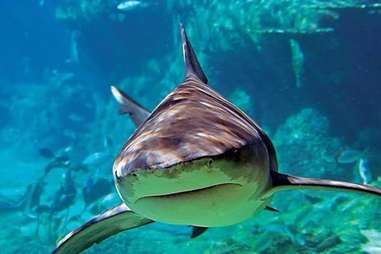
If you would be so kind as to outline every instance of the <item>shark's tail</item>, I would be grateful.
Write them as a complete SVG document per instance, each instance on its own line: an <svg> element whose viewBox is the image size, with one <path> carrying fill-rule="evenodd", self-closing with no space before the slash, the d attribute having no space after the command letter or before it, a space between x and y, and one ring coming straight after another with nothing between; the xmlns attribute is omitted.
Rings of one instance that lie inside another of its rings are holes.
<svg viewBox="0 0 381 254"><path fill-rule="evenodd" d="M298 189L315 189L340 191L349 191L353 192L366 193L376 195L381 197L381 189L367 185L356 184L347 182L338 181L323 179L307 178L285 175L287 174L281 174L275 171L271 171L271 175L273 188L269 191L269 195L279 191L285 190Z"/></svg>

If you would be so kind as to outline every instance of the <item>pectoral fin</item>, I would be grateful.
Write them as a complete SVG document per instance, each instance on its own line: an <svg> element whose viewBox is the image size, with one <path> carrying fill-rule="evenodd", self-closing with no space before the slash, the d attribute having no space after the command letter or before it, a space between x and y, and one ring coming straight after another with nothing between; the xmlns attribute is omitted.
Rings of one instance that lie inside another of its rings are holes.
<svg viewBox="0 0 381 254"><path fill-rule="evenodd" d="M191 237L192 239L197 237L204 233L204 232L209 228L205 227L192 226L192 232Z"/></svg>
<svg viewBox="0 0 381 254"><path fill-rule="evenodd" d="M265 207L265 208L267 211L279 213L280 211L278 209L268 206Z"/></svg>
<svg viewBox="0 0 381 254"><path fill-rule="evenodd" d="M381 189L367 185L356 184L347 182L338 181L323 179L306 178L286 175L287 174L281 174L275 171L271 171L271 175L273 187L269 192L270 195L275 192L284 190L297 189L316 189L325 190L323 189L338 191L346 191L364 193L376 195L381 197Z"/></svg>
<svg viewBox="0 0 381 254"><path fill-rule="evenodd" d="M76 254L88 248L93 244L98 243L107 238L122 231L145 225L154 221L140 216L129 209L124 203L120 205L108 210L102 214L95 217L83 225L68 234L60 241L55 249L52 253L61 254Z"/></svg>
<svg viewBox="0 0 381 254"><path fill-rule="evenodd" d="M113 95L116 100L120 105L120 113L122 114L126 114L126 113L130 115L136 126L138 126L150 115L149 111L142 106L120 90L113 86L111 86L111 91Z"/></svg>

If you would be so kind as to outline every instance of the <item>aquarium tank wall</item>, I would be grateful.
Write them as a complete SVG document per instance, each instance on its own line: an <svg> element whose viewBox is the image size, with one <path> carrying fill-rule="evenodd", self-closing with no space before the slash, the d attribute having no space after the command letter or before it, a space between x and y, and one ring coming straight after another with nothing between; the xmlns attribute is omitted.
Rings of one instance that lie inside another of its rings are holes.
<svg viewBox="0 0 381 254"><path fill-rule="evenodd" d="M118 87L150 112L182 82L185 74L179 25L183 23L198 59L209 81L209 86L231 102L255 121L271 139L277 153L279 171L292 175L331 179L381 187L381 47L381 2L361 0L239 0L235 1L201 0L126 0L37 0L33 1L1 1L0 6L0 25L2 33L0 43L0 219L2 227L0 241L0 253L51 253L63 237L93 217L122 202L115 186L112 169L114 161L136 128L133 119L126 114L120 114L120 107L110 90L110 86ZM266 209L241 223L224 227L212 227L197 237L191 238L191 226L156 223L122 232L88 248L84 253L183 253L188 254L267 253L381 253L381 198L357 193L317 190L299 190L276 193L271 202L272 210Z"/></svg>

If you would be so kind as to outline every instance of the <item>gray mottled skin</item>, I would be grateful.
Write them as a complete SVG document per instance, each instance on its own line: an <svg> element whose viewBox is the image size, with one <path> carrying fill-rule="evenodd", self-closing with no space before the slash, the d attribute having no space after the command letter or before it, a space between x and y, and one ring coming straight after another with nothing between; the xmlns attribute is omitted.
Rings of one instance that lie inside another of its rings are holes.
<svg viewBox="0 0 381 254"><path fill-rule="evenodd" d="M203 157L220 155L233 149L239 149L250 144L258 146L254 150L264 150L268 153L266 145L261 138L261 132L252 121L241 111L217 93L197 79L189 77L157 107L145 122L135 133L127 143L116 160L114 166L115 170L114 174L118 179L138 169L164 169L178 163L197 159Z"/></svg>

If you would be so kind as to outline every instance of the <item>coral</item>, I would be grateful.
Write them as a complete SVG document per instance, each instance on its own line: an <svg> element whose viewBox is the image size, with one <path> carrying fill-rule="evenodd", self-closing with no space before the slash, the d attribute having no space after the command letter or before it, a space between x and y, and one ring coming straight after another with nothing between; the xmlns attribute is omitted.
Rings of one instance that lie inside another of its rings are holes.
<svg viewBox="0 0 381 254"><path fill-rule="evenodd" d="M335 160L335 156L341 148L340 139L329 137L329 122L327 118L320 114L317 110L311 108L307 108L302 110L298 113L289 117L284 124L278 128L274 136L274 141L278 155L281 170L299 175L313 176L317 177L324 176L337 176L342 173Z"/></svg>
<svg viewBox="0 0 381 254"><path fill-rule="evenodd" d="M80 0L78 1L74 0L63 0L59 5L56 10L56 15L57 19L68 21L90 21L95 18L105 13L106 10L116 6L117 1L88 0Z"/></svg>

